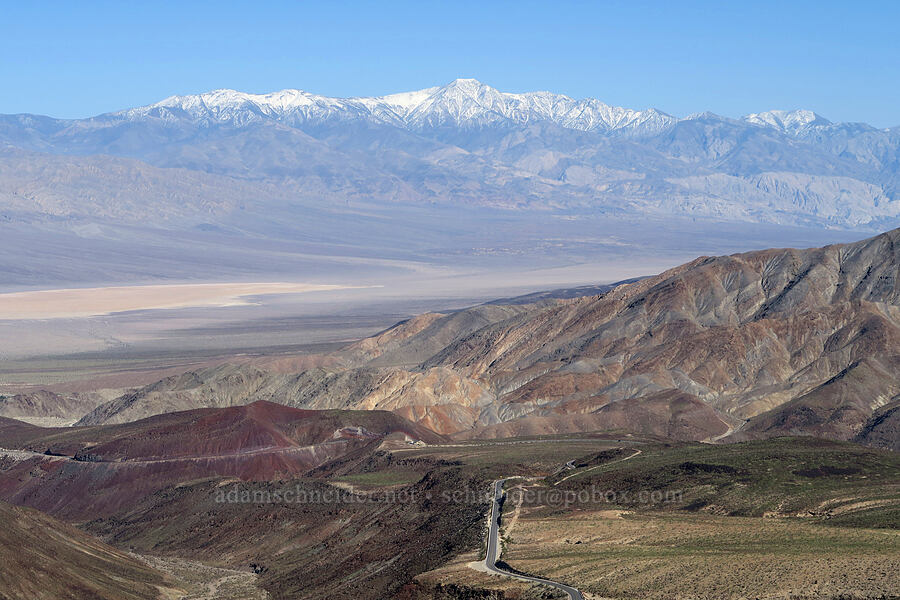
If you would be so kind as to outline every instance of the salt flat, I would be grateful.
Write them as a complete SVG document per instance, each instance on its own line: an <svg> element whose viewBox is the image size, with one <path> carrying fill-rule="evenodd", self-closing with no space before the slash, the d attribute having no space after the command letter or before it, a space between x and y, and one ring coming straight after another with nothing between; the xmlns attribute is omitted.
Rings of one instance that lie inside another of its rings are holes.
<svg viewBox="0 0 900 600"><path fill-rule="evenodd" d="M71 318L98 316L127 311L195 307L213 307L234 306L251 304L249 297L262 295L289 294L346 289L351 286L309 284L305 283L270 282L266 283L223 283L143 285L112 287L55 289L0 294L0 320Z"/></svg>

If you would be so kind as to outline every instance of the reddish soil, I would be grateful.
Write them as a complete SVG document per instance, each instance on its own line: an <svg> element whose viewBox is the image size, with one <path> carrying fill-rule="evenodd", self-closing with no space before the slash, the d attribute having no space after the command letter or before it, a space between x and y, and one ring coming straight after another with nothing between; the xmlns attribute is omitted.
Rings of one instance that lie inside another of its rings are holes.
<svg viewBox="0 0 900 600"><path fill-rule="evenodd" d="M220 409L202 409L165 414L122 425L66 428L40 428L9 419L0 419L0 447L36 452L32 459L0 463L0 499L30 506L60 517L76 521L116 512L165 487L205 478L226 476L248 481L267 481L297 476L321 464L370 445L377 446L386 435L397 434L429 442L442 441L442 437L386 411L322 411L302 410L267 402L257 402L249 405Z"/></svg>

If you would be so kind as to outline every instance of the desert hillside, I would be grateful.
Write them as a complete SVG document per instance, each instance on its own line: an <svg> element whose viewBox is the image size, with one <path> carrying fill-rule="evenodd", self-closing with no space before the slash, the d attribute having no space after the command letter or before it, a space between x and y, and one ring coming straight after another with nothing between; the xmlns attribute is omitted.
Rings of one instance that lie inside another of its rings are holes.
<svg viewBox="0 0 900 600"><path fill-rule="evenodd" d="M621 285L599 295L556 299L541 296L537 303L489 304L447 314L424 314L331 354L305 363L322 365L298 370L288 361L244 360L165 379L100 405L82 418L80 424L122 423L173 410L238 405L261 399L302 408L389 410L440 433L474 438L587 430L623 429L685 440L764 437L785 434L806 434L846 439L863 434L869 417L900 395L900 385L894 375L900 363L899 229L857 243L813 249L776 249L717 257L703 257L653 277Z"/></svg>
<svg viewBox="0 0 900 600"><path fill-rule="evenodd" d="M312 468L345 455L376 448L385 441L435 443L446 439L387 411L308 411L266 402L256 402L250 405L220 409L201 409L163 414L125 424L90 427L43 428L0 417L0 447L7 449L0 456L0 498L13 503L27 505L69 520L78 521L113 513L152 493L181 482L215 476L247 481L266 481L299 476Z"/></svg>
<svg viewBox="0 0 900 600"><path fill-rule="evenodd" d="M161 573L124 552L116 549L81 531L34 510L16 507L0 502L0 554L4 566L0 573L0 587L3 598L11 600L30 600L36 598L53 598L63 600L149 600L178 597L174 582Z"/></svg>

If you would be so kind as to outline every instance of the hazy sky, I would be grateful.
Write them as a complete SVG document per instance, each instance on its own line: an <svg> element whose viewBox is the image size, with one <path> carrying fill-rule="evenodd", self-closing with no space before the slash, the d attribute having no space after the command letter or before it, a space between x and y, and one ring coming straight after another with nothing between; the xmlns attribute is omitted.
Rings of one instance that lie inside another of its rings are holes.
<svg viewBox="0 0 900 600"><path fill-rule="evenodd" d="M655 107L678 116L708 110L732 117L773 108L810 108L835 121L865 121L880 127L900 124L900 1L739 2L511 2L265 2L147 2L136 8L125 2L0 2L0 113L29 112L64 117L82 117L156 101L167 96L228 87L257 93L292 87L331 96L376 95L443 84L458 77L474 77L504 91L550 90L576 97L594 96L608 103L635 108Z"/></svg>

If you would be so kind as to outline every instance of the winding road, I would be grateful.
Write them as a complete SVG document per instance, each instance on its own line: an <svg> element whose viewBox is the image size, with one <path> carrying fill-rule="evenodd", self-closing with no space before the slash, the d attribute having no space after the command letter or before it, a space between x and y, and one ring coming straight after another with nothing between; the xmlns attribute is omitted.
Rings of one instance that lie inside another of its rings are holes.
<svg viewBox="0 0 900 600"><path fill-rule="evenodd" d="M585 600L580 591L570 586L550 580L514 573L500 569L496 564L499 557L499 522L501 514L501 504L503 492L503 484L508 480L502 479L494 482L492 504L488 534L486 554L484 564L485 568L490 572L517 579L545 585L562 591L567 594L570 600Z"/></svg>

